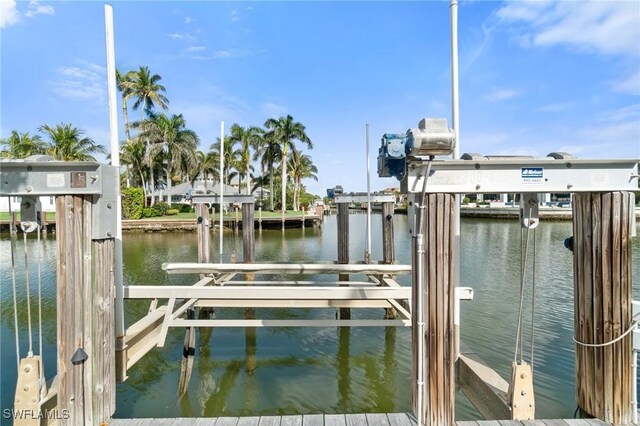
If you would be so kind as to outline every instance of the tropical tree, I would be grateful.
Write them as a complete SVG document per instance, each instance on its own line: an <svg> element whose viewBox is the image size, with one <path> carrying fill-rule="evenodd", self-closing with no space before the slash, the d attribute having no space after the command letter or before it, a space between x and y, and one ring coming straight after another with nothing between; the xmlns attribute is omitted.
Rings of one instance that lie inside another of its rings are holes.
<svg viewBox="0 0 640 426"><path fill-rule="evenodd" d="M272 133L267 132L263 132L262 137L258 140L255 153L256 159L260 158L261 171L261 175L264 176L264 169L269 170L269 177L268 181L270 186L270 210L274 210L274 173L275 165L280 158L281 158L282 152L281 146ZM266 184L266 180L264 178L262 183Z"/></svg>
<svg viewBox="0 0 640 426"><path fill-rule="evenodd" d="M292 177L294 185L293 202L293 206L294 210L300 210L300 192L302 188L302 180L306 178L310 178L317 181L318 179L316 174L318 171L317 167L313 164L311 157L296 149L292 149L289 159L289 164L290 176Z"/></svg>
<svg viewBox="0 0 640 426"><path fill-rule="evenodd" d="M215 152L211 151L207 153L203 151L197 151L195 155L195 164L188 168L189 178L189 182L193 185L196 180L201 175L206 183L208 181L210 176L215 180L219 180L219 154Z"/></svg>
<svg viewBox="0 0 640 426"><path fill-rule="evenodd" d="M157 74L152 75L148 67L144 66L140 66L138 71L131 71L126 74L129 80L127 86L130 91L129 95L134 101L132 108L135 110L142 106L141 122L150 115L155 106L157 105L166 110L168 107L169 100L164 94L166 91L165 87L158 82L163 78ZM159 151L151 146L151 141L146 139L147 148L146 153L150 173L151 197L151 205L155 205L155 168L153 165L155 155Z"/></svg>
<svg viewBox="0 0 640 426"><path fill-rule="evenodd" d="M289 149L293 149L295 140L298 140L306 144L309 149L313 149L313 145L305 130L305 126L301 123L295 121L290 114L285 117L281 117L277 120L272 118L265 121L265 127L269 130L268 135L276 140L282 148L281 159L280 163L282 170L282 187L281 191L282 205L282 209L286 211L286 182L287 154Z"/></svg>
<svg viewBox="0 0 640 426"><path fill-rule="evenodd" d="M166 91L165 87L158 82L163 78L157 74L151 74L149 68L145 66L140 66L138 71L131 71L126 74L129 81L127 84L130 97L134 99L133 108L135 110L142 106L144 114L148 114L154 109L156 105L164 109L168 109L169 100L164 94Z"/></svg>
<svg viewBox="0 0 640 426"><path fill-rule="evenodd" d="M126 138L127 142L131 139L129 126L128 121L128 112L127 101L132 95L133 76L134 72L130 71L124 74L117 70L116 71L116 82L118 91L121 93L123 117L124 126Z"/></svg>
<svg viewBox="0 0 640 426"><path fill-rule="evenodd" d="M260 143L263 130L257 127L251 127L245 128L237 124L233 124L230 129L231 134L229 139L230 139L239 144L238 155L236 163L236 167L240 176L239 194L245 177L246 179L246 191L247 195L251 193L251 176L250 172L252 168L251 165L251 148L255 149Z"/></svg>
<svg viewBox="0 0 640 426"><path fill-rule="evenodd" d="M8 138L0 140L0 145L4 147L0 152L0 158L9 158L20 159L39 154L46 154L48 150L48 146L46 142L43 141L39 135L30 135L29 132L23 133L13 130Z"/></svg>
<svg viewBox="0 0 640 426"><path fill-rule="evenodd" d="M151 148L149 153L152 157L162 151L167 162L166 169L168 200L168 204L171 205L171 197L172 179L174 175L186 173L186 168L190 164L195 163L195 154L199 139L195 132L186 128L186 122L181 114L169 116L161 113L159 114L150 113L146 126L140 136L150 141Z"/></svg>
<svg viewBox="0 0 640 426"><path fill-rule="evenodd" d="M235 148L235 141L229 137L225 137L224 142L224 154L223 181L225 184L229 184L231 180L237 173L231 171L232 168L236 168L237 161L240 156L240 150ZM217 138L215 143L211 145L210 149L212 153L220 153L220 138Z"/></svg>
<svg viewBox="0 0 640 426"><path fill-rule="evenodd" d="M140 178L140 183L145 195L145 201L147 196L146 187L146 181L145 177L146 171L145 153L146 149L145 143L139 138L127 140L120 148L120 159L122 164L126 166L127 173L127 187L129 187L131 182L136 180L136 176Z"/></svg>
<svg viewBox="0 0 640 426"><path fill-rule="evenodd" d="M95 143L92 139L83 136L85 132L69 124L60 123L54 127L47 125L40 126L39 130L50 138L50 145L48 154L61 161L94 161L97 159L91 154L105 154L106 152L103 146Z"/></svg>

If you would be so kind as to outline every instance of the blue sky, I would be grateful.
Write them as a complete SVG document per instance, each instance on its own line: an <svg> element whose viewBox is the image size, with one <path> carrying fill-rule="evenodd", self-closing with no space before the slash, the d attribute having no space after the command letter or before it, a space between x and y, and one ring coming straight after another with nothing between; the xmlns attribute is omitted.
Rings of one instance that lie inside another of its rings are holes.
<svg viewBox="0 0 640 426"><path fill-rule="evenodd" d="M365 123L370 123L372 190L398 185L396 179L378 179L375 174L377 150L383 132L403 132L424 117L451 117L449 2L296 2L114 1L117 68L128 71L144 64L163 78L172 113L183 113L188 125L201 137L201 149L207 150L219 134L219 122L261 126L267 118L289 114L304 124L316 148L310 153L319 170L319 182L306 181L309 190L322 196L327 188L340 184L348 191L366 191ZM553 151L567 151L583 158L640 158L640 1L491 2L461 0L459 11L461 153L545 155ZM41 124L72 123L100 143L108 147L108 129L103 2L0 0L1 93L0 136L5 137L13 130L35 132ZM129 111L132 119L140 118L140 111Z"/></svg>

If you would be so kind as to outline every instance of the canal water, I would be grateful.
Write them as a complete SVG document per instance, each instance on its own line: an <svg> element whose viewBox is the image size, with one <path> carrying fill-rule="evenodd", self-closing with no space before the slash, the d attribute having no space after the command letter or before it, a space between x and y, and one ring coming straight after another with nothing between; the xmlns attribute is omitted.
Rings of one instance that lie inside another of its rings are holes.
<svg viewBox="0 0 640 426"><path fill-rule="evenodd" d="M183 329L171 330L164 348L154 349L130 370L128 381L117 386L117 417L233 416L312 413L406 412L411 410L410 369L410 331L403 328L291 328L204 329L198 332L193 375L185 398L176 397L184 335ZM475 352L504 377L509 377L514 350L519 298L520 255L520 229L517 221L462 220L462 285L475 289L474 301L462 302L462 349ZM537 418L571 418L576 407L574 393L573 293L571 253L563 247L563 240L572 234L571 222L543 222L536 232L535 379ZM191 262L197 260L196 233L126 233L123 239L125 283L132 285L189 284L196 281L196 277L166 276L160 267L163 262ZM330 215L321 228L256 232L256 262L311 262L337 259L336 218ZM51 234L38 245L33 237L27 243L33 308L34 352L38 352L36 289L38 278L37 259L41 258L44 363L47 379L55 374L55 236ZM1 409L12 408L16 377L16 359L11 282L11 251L7 233L0 240L1 266ZM15 250L21 356L28 350L25 286L24 245L20 234ZM335 318L335 310L285 309L257 309L257 318L298 319ZM365 215L350 215L350 257L353 262L364 258ZM410 244L406 216L394 216L396 256L401 263L410 263ZM147 313L148 301L127 301L125 322L129 325ZM640 238L633 239L634 297L640 297ZM381 259L381 215L373 215L372 259ZM456 418L460 420L480 417L461 393L457 396ZM224 256L236 249L241 260L242 235L229 232L225 238ZM371 309L353 311L354 318L382 319L383 311ZM242 309L217 310L216 318L243 318ZM212 239L212 259L217 259L217 238ZM525 321L527 355L531 322ZM400 283L410 285L407 276Z"/></svg>

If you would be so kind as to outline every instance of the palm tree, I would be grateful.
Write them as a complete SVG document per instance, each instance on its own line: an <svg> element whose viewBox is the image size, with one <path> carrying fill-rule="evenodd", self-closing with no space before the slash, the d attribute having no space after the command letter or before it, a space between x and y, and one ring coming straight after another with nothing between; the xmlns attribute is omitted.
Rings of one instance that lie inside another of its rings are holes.
<svg viewBox="0 0 640 426"><path fill-rule="evenodd" d="M46 154L48 149L47 143L43 141L39 135L30 135L28 132L24 133L19 133L15 130L13 130L8 138L0 140L0 145L6 147L0 151L0 158L7 158L20 159L39 154Z"/></svg>
<svg viewBox="0 0 640 426"><path fill-rule="evenodd" d="M166 170L168 200L168 204L171 205L171 192L173 176L176 174L182 175L188 165L195 163L195 154L199 139L195 132L186 128L186 122L181 114L168 116L162 113L158 114L150 113L147 126L141 136L151 142L152 146L151 151L153 151L152 157L160 151L164 152L167 163Z"/></svg>
<svg viewBox="0 0 640 426"><path fill-rule="evenodd" d="M146 188L145 174L146 170L145 155L146 146L144 142L138 138L127 140L120 148L120 155L121 163L126 166L127 172L127 187L129 187L131 180L135 181L134 176L139 176L141 185L146 200L147 193Z"/></svg>
<svg viewBox="0 0 640 426"><path fill-rule="evenodd" d="M300 210L299 202L300 192L302 188L302 179L309 178L313 179L317 181L318 179L316 174L318 171L317 167L313 164L311 157L296 149L292 149L289 161L290 175L292 176L294 183L294 198L293 202L294 210Z"/></svg>
<svg viewBox="0 0 640 426"><path fill-rule="evenodd" d="M158 83L163 78L157 74L151 75L148 67L144 66L140 66L138 71L131 71L127 73L128 79L131 81L127 85L130 91L130 97L134 99L133 108L135 111L142 105L142 122L151 113L156 104L166 111L169 102L168 98L163 94L166 90L164 86ZM151 146L151 142L146 139L150 176L150 181L152 194L151 199L151 205L155 205L155 193L153 192L155 188L155 174L154 167L151 166L154 151Z"/></svg>
<svg viewBox="0 0 640 426"><path fill-rule="evenodd" d="M95 143L93 140L87 137L81 137L85 132L69 124L60 123L54 128L47 125L40 126L39 130L49 136L50 142L50 147L48 153L56 159L63 161L96 161L92 154L105 154L106 152L103 146Z"/></svg>
<svg viewBox="0 0 640 426"><path fill-rule="evenodd" d="M219 180L219 154L211 151L207 153L203 151L197 151L195 155L195 167L193 164L189 169L189 181L192 186L198 177L202 175L206 185L210 176L215 180Z"/></svg>
<svg viewBox="0 0 640 426"><path fill-rule="evenodd" d="M278 142L273 136L273 134L265 133L264 131L258 143L255 154L256 158L254 159L260 158L261 169L264 170L265 168L269 170L270 198L270 210L274 211L274 165L281 157L281 148ZM263 183L267 183L266 182L263 178ZM262 175L264 176L264 172L262 171Z"/></svg>
<svg viewBox="0 0 640 426"><path fill-rule="evenodd" d="M229 137L225 137L224 144L224 159L223 180L225 184L229 184L231 179L237 174L231 171L231 168L235 168L240 154L240 150L235 149L235 141ZM210 150L214 153L220 153L220 138L216 138L216 142L210 146Z"/></svg>
<svg viewBox="0 0 640 426"><path fill-rule="evenodd" d="M282 171L282 188L281 192L282 202L282 209L286 211L286 180L287 152L289 148L293 149L295 139L305 143L310 150L314 146L305 131L305 126L301 123L295 121L290 114L285 117L281 117L277 120L272 118L265 121L265 126L269 131L270 136L274 138L282 147L281 163Z"/></svg>
<svg viewBox="0 0 640 426"><path fill-rule="evenodd" d="M251 178L250 174L251 166L251 148L255 148L259 142L262 133L262 129L255 127L244 128L237 124L233 124L230 129L231 134L229 139L230 139L239 144L239 155L236 163L236 167L240 175L240 179L239 194L243 181L243 177L246 178L246 191L247 195L251 193Z"/></svg>
<svg viewBox="0 0 640 426"><path fill-rule="evenodd" d="M136 74L132 71L127 72L126 74L122 74L119 70L116 70L116 77L117 89L121 92L122 104L124 126L126 138L127 142L131 139L129 126L128 121L128 114L127 101L132 95L133 74Z"/></svg>
<svg viewBox="0 0 640 426"><path fill-rule="evenodd" d="M143 113L149 114L154 108L157 105L166 110L169 102L168 98L163 93L167 91L164 86L158 83L163 78L157 74L151 75L148 67L144 66L140 66L138 71L130 71L126 75L130 81L127 85L130 91L130 97L135 99L132 109L137 110L141 105L143 108Z"/></svg>

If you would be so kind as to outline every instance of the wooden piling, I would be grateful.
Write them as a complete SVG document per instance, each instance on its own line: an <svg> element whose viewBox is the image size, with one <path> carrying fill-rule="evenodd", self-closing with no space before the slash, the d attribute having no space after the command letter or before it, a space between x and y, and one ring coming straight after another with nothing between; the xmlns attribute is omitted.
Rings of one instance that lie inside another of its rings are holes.
<svg viewBox="0 0 640 426"><path fill-rule="evenodd" d="M424 335L419 337L416 317L412 329L413 371L417 373L417 363L423 362L423 374L424 390L422 394L423 413L415 413L423 418L425 425L454 425L455 360L453 328L454 318L454 284L452 279L454 272L454 239L452 221L454 202L454 194L428 194L424 202L426 223L425 224L423 263L424 291L422 295L415 293L416 275L414 275L414 302L421 296L423 301ZM417 406L417 374L413 374L412 383L415 410ZM419 339L423 339L424 346L423 359L419 359L417 350Z"/></svg>
<svg viewBox="0 0 640 426"><path fill-rule="evenodd" d="M632 320L631 299L631 230L634 211L634 198L631 192L610 192L606 193L586 193L574 194L573 202L574 262L574 304L575 308L574 331L576 340L587 345L602 344L613 341L628 329ZM632 335L630 334L614 344L592 347L581 344L576 344L576 395L578 406L586 413L608 423L619 424L630 424L633 418L633 409L631 399L632 385Z"/></svg>
<svg viewBox="0 0 640 426"><path fill-rule="evenodd" d="M207 205L203 203L199 203L195 205L195 210L197 221L197 230L198 252L198 262L203 263L210 263L210 225L209 210Z"/></svg>
<svg viewBox="0 0 640 426"><path fill-rule="evenodd" d="M97 424L108 421L115 410L115 373L114 310L113 299L115 258L114 239L91 240L92 196L57 196L56 202L57 248L58 252L57 273L57 320L58 350L57 369L59 388L57 409L68 414L67 418L58 419L61 425L88 424ZM89 356L86 360L74 364L70 361L78 349L82 349Z"/></svg>
<svg viewBox="0 0 640 426"><path fill-rule="evenodd" d="M383 264L393 264L395 261L394 238L393 220L394 208L394 202L384 202L382 205L382 231L383 253ZM385 319L395 319L397 316L397 311L393 308L385 308Z"/></svg>
<svg viewBox="0 0 640 426"><path fill-rule="evenodd" d="M243 246L243 255L244 263L254 263L255 244L254 211L254 203L242 203L242 224Z"/></svg>
<svg viewBox="0 0 640 426"><path fill-rule="evenodd" d="M338 264L349 264L349 214L348 203L337 203L337 229L338 259ZM339 308L339 319L351 319L351 312L349 308ZM345 274L339 274L339 281L349 281L349 275Z"/></svg>

